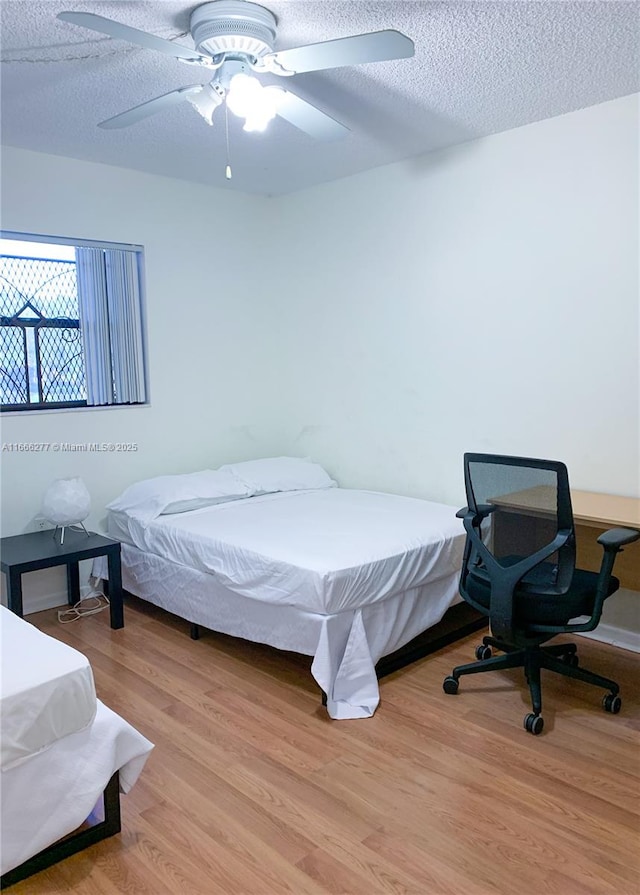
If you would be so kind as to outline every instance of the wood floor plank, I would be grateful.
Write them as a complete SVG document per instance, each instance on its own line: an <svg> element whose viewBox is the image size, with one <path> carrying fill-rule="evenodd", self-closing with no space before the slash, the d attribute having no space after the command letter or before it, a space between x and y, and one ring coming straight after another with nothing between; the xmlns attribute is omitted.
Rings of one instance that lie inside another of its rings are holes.
<svg viewBox="0 0 640 895"><path fill-rule="evenodd" d="M471 660L478 636L453 644L381 681L381 705L372 719L333 723L322 708L308 659L203 630L200 641L191 641L185 621L136 600L127 603L125 629L111 631L107 612L60 627L54 610L28 617L37 626L85 653L92 663L99 697L157 744L138 783L122 801L123 832L9 889L11 895L370 895L635 895L640 892L640 660L637 655L584 638L579 643L580 663L620 682L624 708L618 717L603 712L598 690L543 673L545 732L534 738L521 728L529 697L521 673L514 671L463 680L457 697L444 695L441 681L454 665Z"/></svg>
<svg viewBox="0 0 640 895"><path fill-rule="evenodd" d="M443 862L433 852L426 849L422 843L417 843L405 834L400 835L396 832L387 832L380 830L365 839L364 844L410 874L414 880L419 880L423 886L423 892L432 892L441 895L459 895L463 892L467 895L488 895L489 890L486 885L477 883L467 875L461 874L451 862Z"/></svg>
<svg viewBox="0 0 640 895"><path fill-rule="evenodd" d="M203 811L195 814L182 811L176 816L175 807L166 803L143 814L151 832L158 829L172 830L177 823L183 851L211 886L219 866L223 866L228 876L232 871L235 879L232 885L219 883L222 889L245 892L267 891L276 895L319 895L324 890L297 869L294 862L290 863L280 860L277 852L247 829L231 822L212 823L210 817ZM172 840L177 835L172 832Z"/></svg>
<svg viewBox="0 0 640 895"><path fill-rule="evenodd" d="M191 813L204 828L217 838L233 835L242 841L251 841L254 848L269 848L282 855L287 862L293 864L315 847L315 843L298 827L292 826L278 819L238 790L223 777L215 777L205 772L187 757L183 760L174 760L170 769L154 763L145 770L150 785L164 794L170 805Z"/></svg>

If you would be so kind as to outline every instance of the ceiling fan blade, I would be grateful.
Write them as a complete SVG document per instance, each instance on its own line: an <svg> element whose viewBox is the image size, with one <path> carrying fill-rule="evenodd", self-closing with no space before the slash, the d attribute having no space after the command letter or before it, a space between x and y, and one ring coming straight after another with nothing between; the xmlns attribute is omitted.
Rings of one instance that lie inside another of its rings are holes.
<svg viewBox="0 0 640 895"><path fill-rule="evenodd" d="M129 42L144 48L158 51L173 57L190 61L208 60L209 57L203 57L194 50L188 48L140 30L93 13L71 11L58 13L57 19L108 35L112 38Z"/></svg>
<svg viewBox="0 0 640 895"><path fill-rule="evenodd" d="M365 34L357 35L276 52L266 56L259 62L264 63L275 73L279 73L277 69L283 69L286 74L309 72L351 65L405 58L414 55L414 42L409 38L396 30L385 30Z"/></svg>
<svg viewBox="0 0 640 895"><path fill-rule="evenodd" d="M191 95L202 91L202 85L192 85L175 90L139 105L102 122L97 126L104 129L114 129L126 127L136 123L163 110L171 107L186 99Z"/></svg>
<svg viewBox="0 0 640 895"><path fill-rule="evenodd" d="M277 89L282 95L279 100L277 114L299 129L316 139L326 142L342 138L349 133L349 129L312 105L289 91Z"/></svg>

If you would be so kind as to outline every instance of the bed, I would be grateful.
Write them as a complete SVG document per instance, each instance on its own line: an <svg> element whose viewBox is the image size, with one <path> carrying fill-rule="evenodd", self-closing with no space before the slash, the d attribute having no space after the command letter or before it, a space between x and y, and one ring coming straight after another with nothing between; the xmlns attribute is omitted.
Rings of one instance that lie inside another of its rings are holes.
<svg viewBox="0 0 640 895"><path fill-rule="evenodd" d="M304 459L282 457L241 463L183 476L167 476L136 483L108 506L108 534L122 542L123 587L130 592L199 626L314 657L310 671L326 696L327 713L334 719L370 718L380 701L375 663L438 622L453 603L459 600L457 586L465 538L455 507L386 493L338 488L321 466ZM94 575L105 578L107 566L99 559L94 562Z"/></svg>
<svg viewBox="0 0 640 895"><path fill-rule="evenodd" d="M96 841L119 830L119 791L126 793L134 785L153 746L147 739L97 699L91 667L83 654L44 634L0 605L0 631L2 651L2 672L0 683L1 755L1 787L0 866L3 888ZM58 844L84 824L84 830Z"/></svg>

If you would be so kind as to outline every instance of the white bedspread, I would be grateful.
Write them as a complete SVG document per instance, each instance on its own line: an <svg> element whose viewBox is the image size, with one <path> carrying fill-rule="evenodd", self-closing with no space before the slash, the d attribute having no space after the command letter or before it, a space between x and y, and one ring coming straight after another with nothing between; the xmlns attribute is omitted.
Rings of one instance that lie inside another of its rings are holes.
<svg viewBox="0 0 640 895"><path fill-rule="evenodd" d="M87 728L94 720L97 704L93 674L87 658L76 650L44 634L0 605L1 668L0 683L1 753L1 766L4 771L47 748L61 738Z"/></svg>
<svg viewBox="0 0 640 895"><path fill-rule="evenodd" d="M144 528L134 519L111 513L109 533L129 541L140 549L200 571L210 573L229 590L263 602L293 606L323 614L334 614L383 601L395 594L450 576L460 568L465 538L462 525L451 506L389 494L338 488L323 490L286 492L239 500L186 513L160 517Z"/></svg>

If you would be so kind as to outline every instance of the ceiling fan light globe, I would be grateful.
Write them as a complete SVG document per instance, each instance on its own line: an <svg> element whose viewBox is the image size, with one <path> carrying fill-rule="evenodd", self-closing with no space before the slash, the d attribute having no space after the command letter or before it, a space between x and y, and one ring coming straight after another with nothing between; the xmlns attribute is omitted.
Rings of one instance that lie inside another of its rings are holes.
<svg viewBox="0 0 640 895"><path fill-rule="evenodd" d="M243 130L247 132L263 132L271 120L275 117L275 113L266 112L268 113L253 113L247 117L244 125Z"/></svg>
<svg viewBox="0 0 640 895"><path fill-rule="evenodd" d="M246 117L250 110L260 104L260 95L262 88L259 82L253 77L243 73L235 74L231 79L227 96L227 103L230 110L235 114L241 117Z"/></svg>
<svg viewBox="0 0 640 895"><path fill-rule="evenodd" d="M247 119L243 127L243 131L248 132L264 132L268 123L269 122L264 121L260 121L257 119Z"/></svg>
<svg viewBox="0 0 640 895"><path fill-rule="evenodd" d="M277 113L277 105L280 98L281 91L263 87L256 78L240 73L232 77L227 95L227 105L230 111L237 116L245 119L244 131L263 131Z"/></svg>
<svg viewBox="0 0 640 895"><path fill-rule="evenodd" d="M229 91L227 95L227 103L229 100L239 109L249 106L259 101L258 97L262 88L260 82L251 76L241 72L233 76L229 84ZM240 115L245 114L239 110L236 114Z"/></svg>

